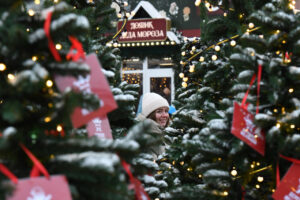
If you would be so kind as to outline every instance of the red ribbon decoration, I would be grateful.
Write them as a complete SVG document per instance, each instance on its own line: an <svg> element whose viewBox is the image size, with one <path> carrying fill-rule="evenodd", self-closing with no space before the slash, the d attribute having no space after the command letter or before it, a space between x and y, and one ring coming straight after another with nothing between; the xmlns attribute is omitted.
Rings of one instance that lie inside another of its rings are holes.
<svg viewBox="0 0 300 200"><path fill-rule="evenodd" d="M279 163L277 163L276 166L276 187L278 187L280 180L280 174L279 167Z"/></svg>
<svg viewBox="0 0 300 200"><path fill-rule="evenodd" d="M55 59L57 61L61 61L61 58L58 52L55 47L54 43L50 35L50 28L51 22L52 12L49 12L47 15L47 17L44 24L44 30L46 35L48 39L48 44L50 51Z"/></svg>
<svg viewBox="0 0 300 200"><path fill-rule="evenodd" d="M291 162L295 163L296 164L300 164L300 160L298 160L294 158L284 156L280 154L280 157Z"/></svg>
<svg viewBox="0 0 300 200"><path fill-rule="evenodd" d="M34 167L38 168L39 171L45 175L45 177L50 178L49 174L48 172L39 160L31 153L29 149L28 149L21 143L19 144L20 146L31 160L33 161L34 165ZM37 173L36 172L32 172L33 170L37 170L38 169L33 169L31 172L31 174Z"/></svg>
<svg viewBox="0 0 300 200"><path fill-rule="evenodd" d="M10 179L13 183L17 184L18 182L18 178L4 165L0 163L0 171Z"/></svg>
<svg viewBox="0 0 300 200"><path fill-rule="evenodd" d="M259 105L260 89L261 76L262 72L262 66L263 65L259 64L258 69L257 84L257 101L256 110L256 114L260 113L259 112Z"/></svg>
<svg viewBox="0 0 300 200"><path fill-rule="evenodd" d="M39 168L35 165L34 165L30 173L30 177L36 177L40 176L40 172Z"/></svg>
<svg viewBox="0 0 300 200"><path fill-rule="evenodd" d="M260 63L258 66L257 86L257 95L256 110L256 114L260 113L259 112L259 102L260 86L262 70L262 66ZM247 92L246 92L241 104L241 106L245 108L246 110L248 105L249 104L246 104L247 97L252 86L256 77L256 74L253 74L253 75L250 82Z"/></svg>
<svg viewBox="0 0 300 200"><path fill-rule="evenodd" d="M241 186L242 192L242 200L245 200L245 194L246 194L245 190L243 186Z"/></svg>
<svg viewBox="0 0 300 200"><path fill-rule="evenodd" d="M130 166L126 161L122 160L121 159L121 163L122 165L129 177L130 181L134 186L136 198L138 200L145 200L146 197L146 200L150 200L150 198L147 193L146 193L142 187L141 183L138 179L133 176L130 170Z"/></svg>
<svg viewBox="0 0 300 200"><path fill-rule="evenodd" d="M72 59L72 61L76 61L80 59L81 58L85 59L85 56L83 48L81 43L74 37L73 36L69 36L69 40L71 41L72 45L69 52L66 57L68 61L69 60ZM73 52L76 50L76 53Z"/></svg>
<svg viewBox="0 0 300 200"><path fill-rule="evenodd" d="M253 75L250 82L248 89L246 92L242 101L241 106L245 108L246 110L248 105L249 104L246 104L247 97L249 93L250 89L252 86L256 77L256 74L253 74Z"/></svg>

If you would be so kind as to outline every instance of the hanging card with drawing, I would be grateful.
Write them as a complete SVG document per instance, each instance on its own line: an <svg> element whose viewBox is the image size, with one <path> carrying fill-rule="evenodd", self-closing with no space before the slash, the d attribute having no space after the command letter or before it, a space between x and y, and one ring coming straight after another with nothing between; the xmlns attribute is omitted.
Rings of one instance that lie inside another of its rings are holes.
<svg viewBox="0 0 300 200"><path fill-rule="evenodd" d="M76 79L75 77L69 76L64 76L58 75L55 77L55 81L60 91L62 92L68 87L70 87L76 91L80 91L84 93L91 93L96 95L99 99L99 108L95 110L91 111L86 109L79 108L75 108L75 109L71 117L74 128L78 128L86 124L93 119L98 117L102 117L117 108L117 105L115 101L109 85L106 78L102 72L102 69L97 57L96 54L91 54L87 56L85 60L78 62L83 62L87 64L90 68L90 74L84 76L80 76Z"/></svg>

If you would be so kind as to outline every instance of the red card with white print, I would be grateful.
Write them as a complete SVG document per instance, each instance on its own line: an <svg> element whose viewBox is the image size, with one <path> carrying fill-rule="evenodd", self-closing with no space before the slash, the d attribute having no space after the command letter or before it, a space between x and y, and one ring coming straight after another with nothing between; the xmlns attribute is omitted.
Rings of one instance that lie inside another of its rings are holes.
<svg viewBox="0 0 300 200"><path fill-rule="evenodd" d="M278 186L276 190L273 194L272 197L276 200L299 200L300 198L300 164L296 164L294 163L282 179Z"/></svg>
<svg viewBox="0 0 300 200"><path fill-rule="evenodd" d="M50 176L50 178L42 177L31 178L19 179L15 189L11 196L7 196L6 200L61 200L72 200L67 180L64 175L53 175L55 176Z"/></svg>
<svg viewBox="0 0 300 200"><path fill-rule="evenodd" d="M117 108L117 105L115 101L106 78L102 72L101 66L96 55L97 54L89 54L83 62L90 66L90 74L85 76L81 76L77 79L71 76L62 76L58 75L55 77L55 81L60 91L63 92L65 88L70 87L74 89L74 90L78 90L84 93L92 93L98 96L100 106L97 110L91 111L77 107L74 111L71 117L73 125L76 128L80 127L86 124L93 119L98 117L103 116Z"/></svg>
<svg viewBox="0 0 300 200"><path fill-rule="evenodd" d="M95 136L99 138L111 139L113 138L112 135L110 126L109 121L106 115L105 116L96 118L88 122L87 126L88 136L90 137Z"/></svg>
<svg viewBox="0 0 300 200"><path fill-rule="evenodd" d="M265 151L265 136L263 132L260 128L257 128L253 122L254 116L253 114L252 114L246 109L240 105L236 102L234 102L234 111L232 125L231 129L231 133L243 141L251 147L262 155L264 155Z"/></svg>

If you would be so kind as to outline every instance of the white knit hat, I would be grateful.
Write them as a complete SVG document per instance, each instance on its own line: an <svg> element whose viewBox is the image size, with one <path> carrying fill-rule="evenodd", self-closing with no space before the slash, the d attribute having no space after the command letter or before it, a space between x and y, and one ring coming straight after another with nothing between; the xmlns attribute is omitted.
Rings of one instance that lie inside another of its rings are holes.
<svg viewBox="0 0 300 200"><path fill-rule="evenodd" d="M169 109L169 104L167 100L158 94L154 93L147 93L143 95L142 104L142 109L141 114L145 117L146 117L151 113L157 109L161 107L168 107Z"/></svg>

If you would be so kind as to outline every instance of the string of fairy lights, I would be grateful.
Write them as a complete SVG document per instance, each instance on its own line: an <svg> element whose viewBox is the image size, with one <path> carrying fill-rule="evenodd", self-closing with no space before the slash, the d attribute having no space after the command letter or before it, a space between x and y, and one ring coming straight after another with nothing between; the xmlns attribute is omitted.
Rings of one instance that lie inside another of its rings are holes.
<svg viewBox="0 0 300 200"><path fill-rule="evenodd" d="M227 42L230 42L230 45L233 47L237 44L236 41L240 36L241 35L235 35L231 37L223 40L204 49L197 49L195 45L200 41L196 38L194 38L190 45L191 49L190 50L186 49L185 51L181 52L182 57L188 57L185 61L181 59L180 63L182 66L183 72L179 73L179 76L182 80L182 87L185 88L189 85L188 84L189 79L187 75L187 71L192 74L195 70L195 65L192 61L199 57L198 61L201 62L205 61L205 58L200 54L202 54L209 50L213 49L217 52L221 51L221 47L220 45ZM196 0L195 2L195 6L200 6L201 3L204 3L205 6L209 12L211 12L217 9L217 7L212 5L207 1L202 2L201 0ZM260 29L260 27L255 27L254 23L251 22L248 24L248 28L245 33L249 34L252 32ZM295 0L290 0L289 3L289 8L295 10L295 6L296 4ZM214 53L211 57L211 61L216 61L219 57L215 54ZM283 53L282 52L283 58L283 62L289 63L291 61L285 57ZM241 18L245 17L243 13L242 12L239 16ZM224 17L227 17L227 13L225 11L224 13ZM277 34L281 31L277 30L275 34ZM188 70L183 70L185 69L188 64ZM278 54L282 54L279 51L275 53ZM263 34L259 36L263 38ZM187 38L185 38L185 42L187 42ZM234 9L230 9L228 10L232 10Z"/></svg>
<svg viewBox="0 0 300 200"><path fill-rule="evenodd" d="M193 73L195 69L195 65L191 62L197 58L199 58L199 62L202 62L206 59L200 55L209 50L214 49L217 53L221 49L220 45L224 43L229 42L233 48L236 44L236 39L241 35L236 35L221 41L206 48L202 50L197 51L197 48L193 44L199 43L196 37L191 43L191 50L184 51L180 54L184 57L185 56L189 57L184 62L183 59L180 63L183 67L189 64L189 72ZM268 170L274 170L273 166L271 165L261 167L261 163L257 161L252 161L249 165L250 170L249 175L259 174L255 176L257 182L255 185L255 189L260 189L262 184L265 180L264 176L259 173ZM236 167L232 167L230 173L233 179L238 179L242 177L239 173ZM249 23L248 28L245 33L248 34L252 32L260 29L260 27L255 27L254 23ZM182 71L178 76L183 79L182 87L187 87L188 78ZM186 172L192 172L195 170L191 166L185 165L185 161L179 161L180 166L185 166ZM215 194L221 196L228 196L230 191L215 191ZM283 107L280 109L274 109L274 113L286 114L285 108ZM204 1L205 5L209 11L213 11L215 8L210 4L206 1ZM289 4L289 9L295 9L295 1L291 0ZM288 63L292 61L288 58L284 57L284 55L282 52L283 58L283 63ZM213 54L210 58L214 61L218 59L217 55ZM194 5L198 6L202 3L201 0L196 0ZM169 169L172 170L172 165L175 166L177 162L173 161L170 164ZM277 122L276 125L278 129L282 127L282 122ZM296 128L295 124L288 124L289 128L292 129ZM269 189L271 192L275 192L275 185ZM293 93L295 89L291 88L287 91L290 93ZM217 158L215 162L223 160L221 158ZM202 179L202 174L198 174L198 178ZM278 50L276 53L277 55L282 54ZM159 170L157 173L161 174L164 172ZM274 33L278 35L279 30ZM224 12L224 17L228 16ZM243 18L243 13L239 16ZM264 37L261 34L260 37ZM300 130L298 127L297 130Z"/></svg>
<svg viewBox="0 0 300 200"><path fill-rule="evenodd" d="M26 12L30 17L34 17L37 15L42 15L42 11L40 6L43 1L44 0L34 0L30 6L26 7L27 8ZM113 2L119 6L119 12L117 13L117 17L127 19L130 15L130 13L126 12L125 6L129 6L127 2L123 0L114 0ZM52 80L48 78L45 82L45 90L47 90L50 95L51 95L55 94L52 88L54 84ZM16 80L16 74L10 73L9 72L6 76L9 83L14 84ZM7 70L7 66L4 62L0 62L0 72L4 72ZM57 51L61 51L63 49L63 45L59 43L55 43L55 48ZM31 60L35 62L38 62L41 57L37 55L32 55ZM61 132L63 131L63 125L59 123L56 127L56 131ZM44 121L46 123L48 123L52 121L52 117L50 116L45 116ZM121 33L124 30L122 29L116 33L112 38L114 39L118 37ZM87 4L93 5L95 4L94 0L87 0ZM59 1L61 0L53 0L53 4L55 5L61 2ZM52 108L53 107L53 103L49 103L47 107ZM26 32L31 32L32 30L28 27L27 29L26 27ZM124 21L124 25L121 27L125 27L126 21L125 19ZM2 104L4 100L0 99L0 104ZM96 27L96 30L100 30L100 27ZM77 9L76 5L75 7L74 5L73 9ZM34 141L34 137L33 135L33 139Z"/></svg>

